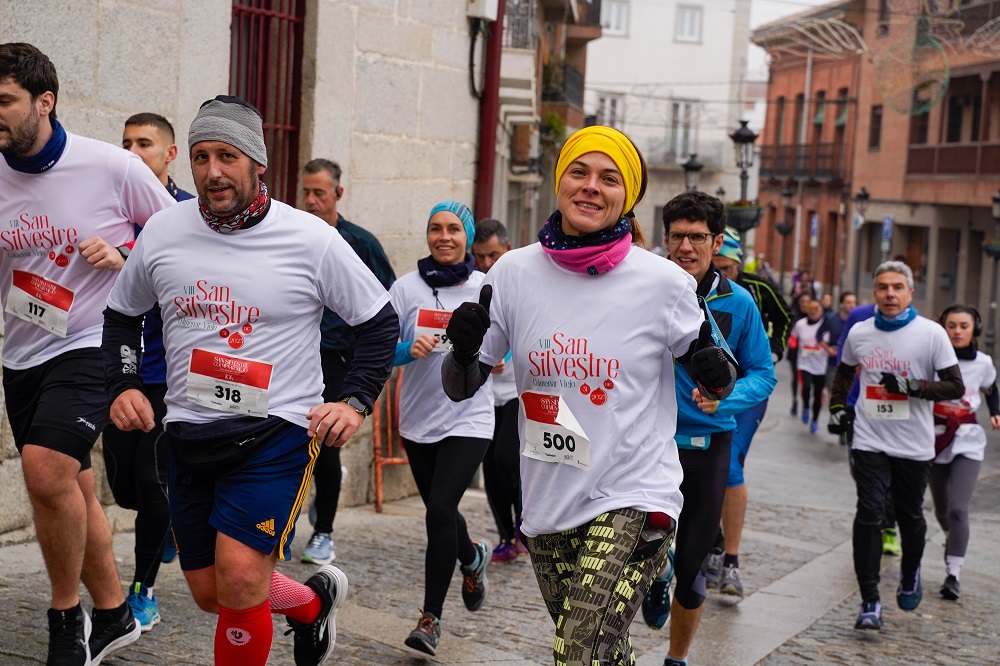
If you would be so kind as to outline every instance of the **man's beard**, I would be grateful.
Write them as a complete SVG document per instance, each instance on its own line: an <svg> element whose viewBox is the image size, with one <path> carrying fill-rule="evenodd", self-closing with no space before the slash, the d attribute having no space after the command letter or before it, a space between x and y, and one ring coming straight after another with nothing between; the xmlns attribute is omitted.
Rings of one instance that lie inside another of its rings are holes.
<svg viewBox="0 0 1000 666"><path fill-rule="evenodd" d="M8 128L11 137L5 142L0 142L0 153L7 157L20 158L27 156L35 145L39 135L39 120L40 116L33 104L31 113L21 124Z"/></svg>
<svg viewBox="0 0 1000 666"><path fill-rule="evenodd" d="M241 213L250 206L260 193L260 184L259 177L254 177L253 182L249 190L240 193L232 200L232 204L225 209L214 209L206 196L200 197L208 211L219 218L225 218L232 217ZM236 186L230 180L229 184Z"/></svg>

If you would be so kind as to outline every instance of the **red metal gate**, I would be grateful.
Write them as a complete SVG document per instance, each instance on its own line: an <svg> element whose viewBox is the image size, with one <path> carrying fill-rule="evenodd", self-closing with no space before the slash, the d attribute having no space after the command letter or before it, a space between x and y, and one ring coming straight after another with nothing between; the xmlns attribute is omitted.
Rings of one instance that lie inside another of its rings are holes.
<svg viewBox="0 0 1000 666"><path fill-rule="evenodd" d="M263 115L263 126L269 158L268 170L264 178L275 199L294 205L297 193L298 155L301 103L301 77L305 0L233 0L232 7L230 75L229 93L238 96L255 105Z"/></svg>

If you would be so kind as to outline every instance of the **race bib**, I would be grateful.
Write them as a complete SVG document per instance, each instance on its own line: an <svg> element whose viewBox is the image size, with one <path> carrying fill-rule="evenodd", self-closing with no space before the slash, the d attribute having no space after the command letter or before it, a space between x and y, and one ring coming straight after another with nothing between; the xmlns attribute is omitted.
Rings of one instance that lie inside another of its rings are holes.
<svg viewBox="0 0 1000 666"><path fill-rule="evenodd" d="M419 309L417 314L417 318L414 335L414 340L425 335L431 335L437 339L437 343L432 350L433 353L443 353L452 351L452 345L447 336L446 329L452 315L451 311Z"/></svg>
<svg viewBox="0 0 1000 666"><path fill-rule="evenodd" d="M865 413L868 418L875 420L907 420L910 416L909 399L907 395L894 393L889 393L882 385L865 385Z"/></svg>
<svg viewBox="0 0 1000 666"><path fill-rule="evenodd" d="M520 397L525 415L525 444L522 456L546 462L565 464L586 470L590 468L590 452L591 444L584 431L560 396L552 394L533 392L525 392Z"/></svg>
<svg viewBox="0 0 1000 666"><path fill-rule="evenodd" d="M7 300L5 310L13 315L60 337L65 338L68 330L68 315L74 299L74 292L56 283L31 273L19 270L13 270L13 281Z"/></svg>
<svg viewBox="0 0 1000 666"><path fill-rule="evenodd" d="M271 364L198 349L193 349L187 380L187 398L190 402L219 411L262 417L268 416L268 390L273 368Z"/></svg>

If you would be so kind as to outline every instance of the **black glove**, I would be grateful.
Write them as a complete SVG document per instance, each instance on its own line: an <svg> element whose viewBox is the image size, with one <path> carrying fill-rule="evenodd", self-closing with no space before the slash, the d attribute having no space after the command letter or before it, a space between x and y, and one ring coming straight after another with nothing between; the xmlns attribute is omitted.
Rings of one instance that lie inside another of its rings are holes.
<svg viewBox="0 0 1000 666"><path fill-rule="evenodd" d="M883 372L879 383L890 393L906 395L911 395L915 393L918 387L916 380L909 380L897 374Z"/></svg>
<svg viewBox="0 0 1000 666"><path fill-rule="evenodd" d="M721 400L727 397L732 393L737 376L736 370L721 347L717 346L712 337L712 327L708 321L704 321L700 330L694 353L691 358L691 365L693 372L693 378L703 396L711 400Z"/></svg>
<svg viewBox="0 0 1000 666"><path fill-rule="evenodd" d="M830 414L828 425L828 430L831 434L840 435L849 432L853 425L855 414L854 408L846 408L842 405L838 404L829 406Z"/></svg>
<svg viewBox="0 0 1000 666"><path fill-rule="evenodd" d="M490 325L490 319L489 310L492 297L492 285L484 285L481 290L478 303L464 302L453 312L446 329L447 336L453 347L453 351L456 359L463 364L467 364L478 356L484 337Z"/></svg>

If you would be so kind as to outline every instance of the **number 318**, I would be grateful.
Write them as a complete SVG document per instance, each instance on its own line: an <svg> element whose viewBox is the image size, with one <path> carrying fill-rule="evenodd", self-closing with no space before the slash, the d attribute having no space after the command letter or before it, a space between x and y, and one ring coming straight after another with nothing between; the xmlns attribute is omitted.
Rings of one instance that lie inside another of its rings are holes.
<svg viewBox="0 0 1000 666"><path fill-rule="evenodd" d="M232 389L216 385L215 388L215 397L228 400L234 403L239 403L241 399L240 389Z"/></svg>

